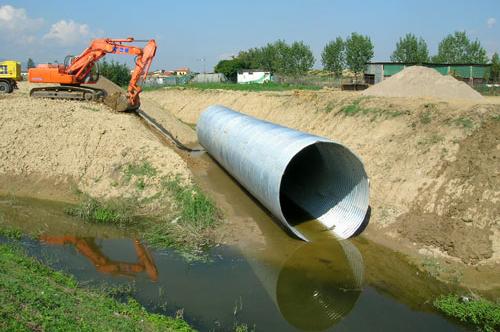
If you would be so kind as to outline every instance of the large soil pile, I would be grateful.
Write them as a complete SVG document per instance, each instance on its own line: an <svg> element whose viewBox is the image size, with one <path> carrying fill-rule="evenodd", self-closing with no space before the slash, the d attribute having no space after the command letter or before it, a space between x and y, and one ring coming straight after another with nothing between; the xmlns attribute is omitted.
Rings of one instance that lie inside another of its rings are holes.
<svg viewBox="0 0 500 332"><path fill-rule="evenodd" d="M362 94L368 96L403 97L433 97L443 99L457 99L480 100L484 99L480 94L465 83L447 75L442 75L434 69L420 66L410 66L395 75L365 90Z"/></svg>

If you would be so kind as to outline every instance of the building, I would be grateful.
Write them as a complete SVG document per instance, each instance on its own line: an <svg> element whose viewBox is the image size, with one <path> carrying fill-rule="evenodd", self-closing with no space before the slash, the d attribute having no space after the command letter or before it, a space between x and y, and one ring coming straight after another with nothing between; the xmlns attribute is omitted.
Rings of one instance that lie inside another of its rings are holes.
<svg viewBox="0 0 500 332"><path fill-rule="evenodd" d="M456 78L462 80L471 85L485 83L490 74L491 66L490 64L446 64L424 63L419 65L425 66L431 68L433 68L443 75L452 75ZM364 74L365 82L371 84L375 84L380 82L386 78L396 74L406 67L416 65L416 64L407 63L385 62L372 62L368 63Z"/></svg>
<svg viewBox="0 0 500 332"><path fill-rule="evenodd" d="M193 83L219 83L226 82L227 80L226 76L224 74L220 73L199 73L190 81Z"/></svg>
<svg viewBox="0 0 500 332"><path fill-rule="evenodd" d="M237 74L237 83L243 84L248 83L265 83L269 82L273 80L273 76L271 72L269 71L262 70L256 69L250 69L246 70L240 70Z"/></svg>
<svg viewBox="0 0 500 332"><path fill-rule="evenodd" d="M179 68L173 71L175 72L177 76L183 76L187 75L191 72L189 68L187 67L183 67Z"/></svg>

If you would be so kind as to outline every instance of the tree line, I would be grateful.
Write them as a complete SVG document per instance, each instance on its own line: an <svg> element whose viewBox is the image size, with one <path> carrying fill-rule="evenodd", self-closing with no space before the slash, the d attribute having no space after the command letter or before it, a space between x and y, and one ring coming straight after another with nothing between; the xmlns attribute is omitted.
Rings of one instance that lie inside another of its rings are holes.
<svg viewBox="0 0 500 332"><path fill-rule="evenodd" d="M488 59L486 51L478 40L471 40L465 32L458 31L446 36L439 44L437 54L431 57L427 45L424 39L409 33L399 39L390 58L392 62L412 63L416 64L429 63L443 63L456 64L475 63L484 64L492 62L491 80L500 81L500 61L498 53L493 54L492 59ZM223 73L231 80L236 80L237 72L243 69L261 69L285 76L300 76L306 74L313 66L316 60L309 46L302 41L298 41L288 44L283 40L279 40L261 47L257 47L241 52L230 60L221 60L214 68L215 73ZM326 44L321 54L321 62L325 70L341 78L343 70L348 69L357 76L365 70L367 62L371 61L374 55L374 46L369 36L353 33L346 38L338 37Z"/></svg>

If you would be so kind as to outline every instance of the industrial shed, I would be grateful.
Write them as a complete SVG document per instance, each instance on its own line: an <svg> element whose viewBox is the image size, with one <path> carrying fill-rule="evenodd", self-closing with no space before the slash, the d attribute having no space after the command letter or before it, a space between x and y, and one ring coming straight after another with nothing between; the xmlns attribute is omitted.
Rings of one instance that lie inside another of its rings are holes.
<svg viewBox="0 0 500 332"><path fill-rule="evenodd" d="M491 64L446 64L424 63L419 65L433 68L443 75L452 75L456 78L462 80L471 85L487 83L486 82L490 74L491 68ZM381 82L386 78L396 74L405 68L405 67L417 65L418 64L406 63L384 62L369 62L364 74L365 82L369 84L375 84Z"/></svg>

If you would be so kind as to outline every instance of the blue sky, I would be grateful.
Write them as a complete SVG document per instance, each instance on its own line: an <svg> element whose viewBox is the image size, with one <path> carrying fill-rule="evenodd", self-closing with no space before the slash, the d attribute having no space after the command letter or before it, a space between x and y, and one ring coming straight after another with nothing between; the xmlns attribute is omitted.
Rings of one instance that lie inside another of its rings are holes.
<svg viewBox="0 0 500 332"><path fill-rule="evenodd" d="M346 37L352 32L368 35L376 47L374 60L387 61L398 39L409 31L427 40L431 53L435 53L440 40L448 34L457 30L465 31L473 38L478 38L491 56L492 52L500 52L500 0L433 0L405 1L386 0L382 1L370 0L352 2L331 0L215 0L209 1L195 0L173 1L71 1L67 0L19 1L0 1L0 59L17 59L24 62L30 56L38 63L62 60L66 54L79 54L92 38L101 37L117 38L131 36L140 39L155 38L158 44L158 53L152 68L172 69L182 66L188 66L197 71L203 71L203 58L208 72L219 60L246 49L280 39L290 42L301 39L310 46L317 60L316 67L320 67L320 55L325 43L339 36ZM123 62L132 60L122 57L114 56L110 58Z"/></svg>

